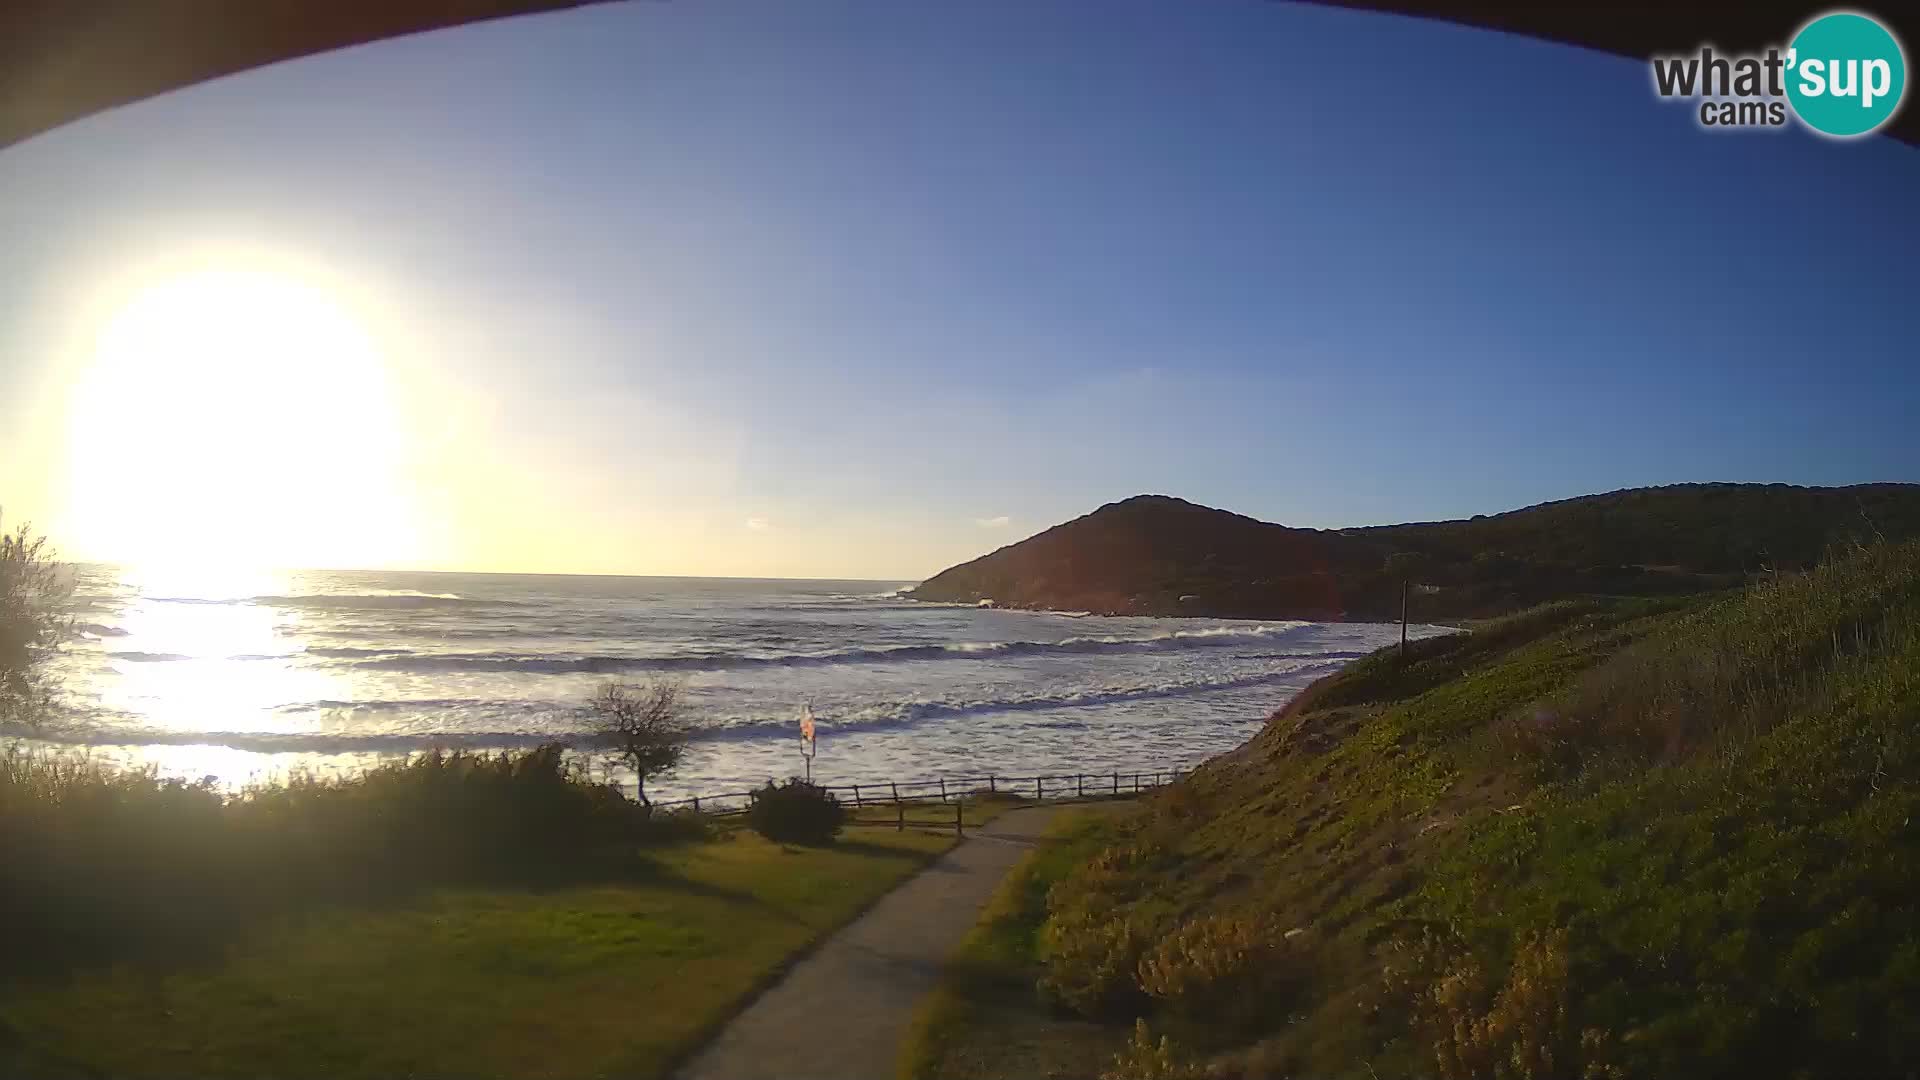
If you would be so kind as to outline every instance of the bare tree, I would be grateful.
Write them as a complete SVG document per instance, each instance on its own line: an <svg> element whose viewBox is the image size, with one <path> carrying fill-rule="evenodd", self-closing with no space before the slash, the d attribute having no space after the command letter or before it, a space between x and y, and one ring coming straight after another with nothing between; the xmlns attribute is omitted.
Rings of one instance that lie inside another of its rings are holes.
<svg viewBox="0 0 1920 1080"><path fill-rule="evenodd" d="M596 735L611 747L610 758L635 773L638 799L643 806L652 807L645 788L648 779L668 774L680 764L686 752L689 730L679 715L683 686L678 681L656 680L642 686L611 683L601 686L586 706Z"/></svg>
<svg viewBox="0 0 1920 1080"><path fill-rule="evenodd" d="M37 722L52 698L52 684L45 661L67 638L72 627L66 609L73 581L56 562L44 536L35 536L25 523L11 533L0 532L0 722Z"/></svg>

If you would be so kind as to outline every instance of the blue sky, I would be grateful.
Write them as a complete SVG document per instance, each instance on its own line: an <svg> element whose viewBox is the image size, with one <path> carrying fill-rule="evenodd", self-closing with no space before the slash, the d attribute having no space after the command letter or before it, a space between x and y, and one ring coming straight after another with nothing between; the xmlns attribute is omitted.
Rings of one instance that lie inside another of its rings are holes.
<svg viewBox="0 0 1920 1080"><path fill-rule="evenodd" d="M406 465L432 526L398 563L449 568L917 577L1130 493L1165 492L1292 525L1330 526L1463 516L1623 486L1709 480L1839 483L1920 479L1920 381L1910 328L1920 234L1920 152L1880 137L1839 144L1791 131L1710 133L1654 94L1642 63L1431 22L1278 3L624 3L421 35L243 74L101 115L0 152L0 506L45 520L67 549L108 558L129 541L68 526L63 392L85 360L99 281L181 250L240 261L268 252L351 284L405 375L404 423L442 435ZM307 416L284 432L290 444L325 448L328 426Z"/></svg>

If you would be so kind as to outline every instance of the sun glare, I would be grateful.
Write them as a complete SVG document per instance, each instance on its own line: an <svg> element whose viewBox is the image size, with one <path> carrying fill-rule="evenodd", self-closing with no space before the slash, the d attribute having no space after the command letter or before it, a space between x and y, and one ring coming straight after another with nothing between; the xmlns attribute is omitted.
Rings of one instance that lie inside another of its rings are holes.
<svg viewBox="0 0 1920 1080"><path fill-rule="evenodd" d="M413 556L417 541L404 477L407 447L385 360L372 337L337 296L292 275L255 270L207 269L167 276L135 290L100 326L70 408L71 513L77 536L102 558L151 565L234 566L370 566L402 564Z"/></svg>

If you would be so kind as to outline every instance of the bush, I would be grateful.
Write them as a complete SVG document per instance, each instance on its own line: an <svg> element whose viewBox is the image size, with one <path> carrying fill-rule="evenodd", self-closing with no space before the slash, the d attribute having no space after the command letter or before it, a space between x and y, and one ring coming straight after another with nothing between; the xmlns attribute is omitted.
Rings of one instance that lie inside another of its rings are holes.
<svg viewBox="0 0 1920 1080"><path fill-rule="evenodd" d="M1172 933L1160 938L1138 963L1139 984L1145 992L1187 1018L1238 1028L1271 1014L1285 1001L1289 988L1300 983L1300 957L1288 945L1281 927L1269 916L1244 914L1206 915L1188 921Z"/></svg>
<svg viewBox="0 0 1920 1080"><path fill-rule="evenodd" d="M1180 1048L1164 1035L1155 1041L1144 1019L1136 1020L1128 1045L1113 1057L1111 1066L1100 1074L1100 1080L1200 1080L1207 1075L1205 1070L1195 1062L1186 1059Z"/></svg>
<svg viewBox="0 0 1920 1080"><path fill-rule="evenodd" d="M798 778L790 778L782 784L769 783L753 792L752 804L748 813L749 825L762 836L774 842L817 845L832 842L844 823L845 811L832 792Z"/></svg>
<svg viewBox="0 0 1920 1080"><path fill-rule="evenodd" d="M63 613L73 582L54 560L43 537L37 537L24 525L11 532L0 532L0 723L37 724L50 701L53 690L47 659L67 638L71 623Z"/></svg>
<svg viewBox="0 0 1920 1080"><path fill-rule="evenodd" d="M537 883L619 869L640 822L640 808L612 787L587 781L565 761L561 747L551 746L514 754L429 753L337 780L301 775L228 795L210 784L161 779L149 771L121 772L79 758L12 749L0 754L0 923L12 931L0 956L0 969L26 970L122 959L136 952L196 950L249 921L305 905L395 896L444 884Z"/></svg>
<svg viewBox="0 0 1920 1080"><path fill-rule="evenodd" d="M1116 1017L1145 1002L1137 976L1137 968L1160 923L1161 908L1140 906L1139 899L1151 890L1166 862L1166 848L1155 839L1135 837L1106 847L1047 890L1047 916L1038 933L1038 951L1045 968L1036 984L1042 998L1088 1017Z"/></svg>
<svg viewBox="0 0 1920 1080"><path fill-rule="evenodd" d="M1424 955L1412 965L1424 984L1411 985L1416 1028L1429 1047L1441 1080L1614 1080L1624 1074L1609 1061L1611 1041L1606 1032L1595 1028L1577 1029L1569 1017L1567 934L1565 930L1525 934L1517 942L1505 982L1495 990L1479 960L1468 951L1444 956L1429 941Z"/></svg>
<svg viewBox="0 0 1920 1080"><path fill-rule="evenodd" d="M1036 986L1044 999L1089 1017L1114 1016L1139 1002L1140 994L1135 972L1151 937L1142 920L1130 912L1076 906L1050 915L1039 933L1039 953L1046 967Z"/></svg>

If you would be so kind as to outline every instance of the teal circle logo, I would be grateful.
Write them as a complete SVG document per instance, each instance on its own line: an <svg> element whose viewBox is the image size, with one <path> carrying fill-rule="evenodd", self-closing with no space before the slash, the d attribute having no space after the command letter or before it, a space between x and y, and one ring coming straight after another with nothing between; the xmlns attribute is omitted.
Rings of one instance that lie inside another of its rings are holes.
<svg viewBox="0 0 1920 1080"><path fill-rule="evenodd" d="M1830 137L1852 137L1870 133L1885 124L1899 107L1905 91L1905 58L1899 43L1888 29L1870 16L1849 12L1834 12L1815 18L1802 28L1789 45L1786 94L1795 113L1811 128Z"/></svg>

